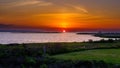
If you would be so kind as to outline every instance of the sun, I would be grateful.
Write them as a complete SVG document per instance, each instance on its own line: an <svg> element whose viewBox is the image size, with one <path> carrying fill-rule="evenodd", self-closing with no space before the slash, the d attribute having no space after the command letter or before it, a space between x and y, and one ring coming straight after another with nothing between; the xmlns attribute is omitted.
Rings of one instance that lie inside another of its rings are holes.
<svg viewBox="0 0 120 68"><path fill-rule="evenodd" d="M64 33L67 31L65 30L61 31Z"/></svg>

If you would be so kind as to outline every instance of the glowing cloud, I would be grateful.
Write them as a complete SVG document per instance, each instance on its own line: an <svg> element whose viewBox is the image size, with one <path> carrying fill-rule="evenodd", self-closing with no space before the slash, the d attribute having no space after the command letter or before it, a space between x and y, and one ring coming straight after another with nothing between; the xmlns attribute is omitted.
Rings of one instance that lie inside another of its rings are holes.
<svg viewBox="0 0 120 68"><path fill-rule="evenodd" d="M67 5L75 9L84 13L88 13L88 11L84 8L80 6L72 5Z"/></svg>
<svg viewBox="0 0 120 68"><path fill-rule="evenodd" d="M89 12L85 9L78 6L73 6L74 8L81 11L85 13L87 13Z"/></svg>
<svg viewBox="0 0 120 68"><path fill-rule="evenodd" d="M22 0L20 1L12 2L3 4L2 6L9 7L13 7L26 6L30 5L43 6L48 6L53 4L51 2L47 2L42 0Z"/></svg>

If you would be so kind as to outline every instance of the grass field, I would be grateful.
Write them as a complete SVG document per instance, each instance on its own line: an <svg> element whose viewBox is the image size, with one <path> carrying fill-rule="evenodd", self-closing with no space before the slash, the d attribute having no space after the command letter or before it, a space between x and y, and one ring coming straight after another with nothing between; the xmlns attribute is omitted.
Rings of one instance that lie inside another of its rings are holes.
<svg viewBox="0 0 120 68"><path fill-rule="evenodd" d="M74 52L63 54L51 56L54 58L65 60L74 60L72 61L77 60L95 60L99 61L102 60L109 63L118 63L119 65L120 61L120 49L98 49L94 50L88 50L84 51Z"/></svg>

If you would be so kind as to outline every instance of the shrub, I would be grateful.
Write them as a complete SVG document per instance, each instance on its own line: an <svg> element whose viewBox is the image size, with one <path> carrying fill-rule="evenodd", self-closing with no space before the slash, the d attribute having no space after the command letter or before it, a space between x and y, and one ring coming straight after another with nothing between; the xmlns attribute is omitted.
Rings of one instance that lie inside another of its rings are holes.
<svg viewBox="0 0 120 68"><path fill-rule="evenodd" d="M47 65L45 64L43 64L39 67L42 68L47 68Z"/></svg>

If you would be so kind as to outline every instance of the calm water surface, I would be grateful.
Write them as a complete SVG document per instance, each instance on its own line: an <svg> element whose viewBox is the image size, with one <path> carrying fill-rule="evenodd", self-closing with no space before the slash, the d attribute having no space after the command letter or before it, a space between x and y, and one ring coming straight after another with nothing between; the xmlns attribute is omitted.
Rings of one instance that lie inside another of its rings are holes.
<svg viewBox="0 0 120 68"><path fill-rule="evenodd" d="M10 33L6 32L8 33L1 32L0 35L0 44L4 44L17 43L37 43L52 42L79 42L88 41L90 39L94 40L98 40L103 39L103 38L97 37L95 37L91 35L78 35L75 33ZM104 38L104 39L108 39L106 38Z"/></svg>

